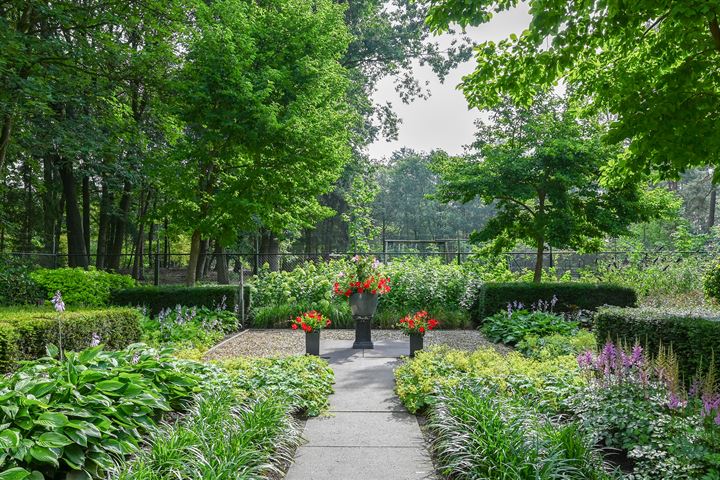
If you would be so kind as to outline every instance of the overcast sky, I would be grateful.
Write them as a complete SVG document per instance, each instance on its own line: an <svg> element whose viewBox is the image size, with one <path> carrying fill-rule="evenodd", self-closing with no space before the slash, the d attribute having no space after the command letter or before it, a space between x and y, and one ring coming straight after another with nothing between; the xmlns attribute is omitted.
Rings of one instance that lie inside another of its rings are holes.
<svg viewBox="0 0 720 480"><path fill-rule="evenodd" d="M374 98L380 104L390 101L402 122L399 128L399 137L397 141L388 142L382 139L369 146L369 154L372 159L378 159L389 156L396 150L406 147L419 151L428 151L441 148L451 154L461 154L463 146L472 142L474 131L473 121L481 114L476 110L469 110L462 92L456 89L462 77L474 70L476 60L472 59L449 74L444 83L440 83L429 67L416 67L416 75L422 85L428 80L431 97L427 100L419 99L410 104L404 104L396 93L391 79L386 79L379 84L378 90ZM492 21L479 27L468 30L468 34L476 44L486 40L497 41L506 38L512 33L520 34L529 24L530 18L526 5L522 4L517 8L494 17Z"/></svg>

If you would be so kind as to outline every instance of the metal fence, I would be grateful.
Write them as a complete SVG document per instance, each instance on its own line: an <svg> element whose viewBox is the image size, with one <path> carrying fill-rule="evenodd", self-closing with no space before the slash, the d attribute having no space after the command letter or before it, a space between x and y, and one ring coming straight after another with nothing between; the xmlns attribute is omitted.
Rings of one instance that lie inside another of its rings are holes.
<svg viewBox="0 0 720 480"><path fill-rule="evenodd" d="M227 264L227 282L239 283L263 267L279 271L289 271L309 261L323 262L338 258L349 258L355 252L331 252L323 253L283 252L277 253L255 252L230 252L219 254L210 252L200 257L196 278L203 283L218 283L218 272ZM583 270L595 270L599 268L623 268L630 264L643 267L654 266L667 269L673 264L693 259L709 259L717 254L711 251L676 251L660 250L652 252L608 251L593 253L581 253L563 250L557 251L550 249L544 253L544 266L553 268L560 274L569 272L576 277ZM115 271L133 276L143 283L159 285L182 284L186 277L189 253L145 253L140 260L132 254L122 254L114 259L119 266ZM485 261L476 257L458 243L458 248L435 251L424 249L424 251L387 248L383 251L366 253L385 261L401 258L440 258L443 263L459 263ZM48 268L57 268L67 266L72 258L66 254L14 252L0 255L22 259L30 263ZM504 253L511 271L533 269L536 259L535 251L519 251ZM97 265L96 257L91 255L87 257L89 265Z"/></svg>

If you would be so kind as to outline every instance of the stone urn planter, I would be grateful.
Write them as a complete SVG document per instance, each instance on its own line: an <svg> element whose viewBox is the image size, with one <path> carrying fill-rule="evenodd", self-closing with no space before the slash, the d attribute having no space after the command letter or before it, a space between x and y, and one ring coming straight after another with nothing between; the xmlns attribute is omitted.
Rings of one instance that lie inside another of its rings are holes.
<svg viewBox="0 0 720 480"><path fill-rule="evenodd" d="M320 352L320 331L314 331L310 332L305 332L305 340L306 354L309 355L319 356Z"/></svg>
<svg viewBox="0 0 720 480"><path fill-rule="evenodd" d="M361 293L354 293L349 298L350 305L352 314L355 321L355 339L352 349L373 349L374 347L371 336L372 322L372 318L377 309L378 303L378 295L366 292Z"/></svg>
<svg viewBox="0 0 720 480"><path fill-rule="evenodd" d="M424 335L417 333L410 333L409 336L410 357L414 357L416 352L423 349L423 343Z"/></svg>

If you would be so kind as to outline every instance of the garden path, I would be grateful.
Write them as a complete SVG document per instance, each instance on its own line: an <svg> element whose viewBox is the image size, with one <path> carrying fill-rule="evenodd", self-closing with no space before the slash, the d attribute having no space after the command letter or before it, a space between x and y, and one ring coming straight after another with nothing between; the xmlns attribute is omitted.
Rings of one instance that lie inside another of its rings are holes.
<svg viewBox="0 0 720 480"><path fill-rule="evenodd" d="M394 393L393 369L398 365L400 356L408 353L408 341L376 340L374 350L352 350L351 341L327 340L321 342L321 356L327 358L335 373L335 392L330 398L330 413L326 416L308 419L303 435L308 442L298 449L295 460L288 472L286 480L418 480L434 478L433 469L416 417L406 411Z"/></svg>

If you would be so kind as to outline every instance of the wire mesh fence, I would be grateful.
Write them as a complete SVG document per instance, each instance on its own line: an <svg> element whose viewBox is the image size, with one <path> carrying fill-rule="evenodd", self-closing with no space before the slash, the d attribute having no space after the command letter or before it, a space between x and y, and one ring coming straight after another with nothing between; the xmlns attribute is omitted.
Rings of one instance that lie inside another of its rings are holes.
<svg viewBox="0 0 720 480"><path fill-rule="evenodd" d="M237 283L264 268L274 271L290 271L308 262L325 262L335 259L352 257L356 252L334 252L316 253L294 252L236 252L208 253L200 256L196 270L196 280L205 283ZM708 260L716 255L713 251L677 251L661 250L650 252L622 251L607 251L592 253L547 249L544 254L544 266L553 268L559 275L568 272L577 277L580 272L611 268L621 269L627 266L670 268L674 264L693 259ZM130 254L122 254L113 258L104 257L100 263L95 255L85 256L81 263L130 275L144 283L159 285L183 284L186 279L190 257L189 253L172 252L168 253L147 253L140 257ZM458 242L455 248L402 249L389 245L383 251L363 253L374 256L386 262L402 258L436 258L445 263L484 262L488 260L475 256ZM78 259L64 253L13 252L0 254L1 256L15 258L44 268L58 268L76 264ZM536 253L531 251L516 251L503 254L511 271L533 270L536 260Z"/></svg>

